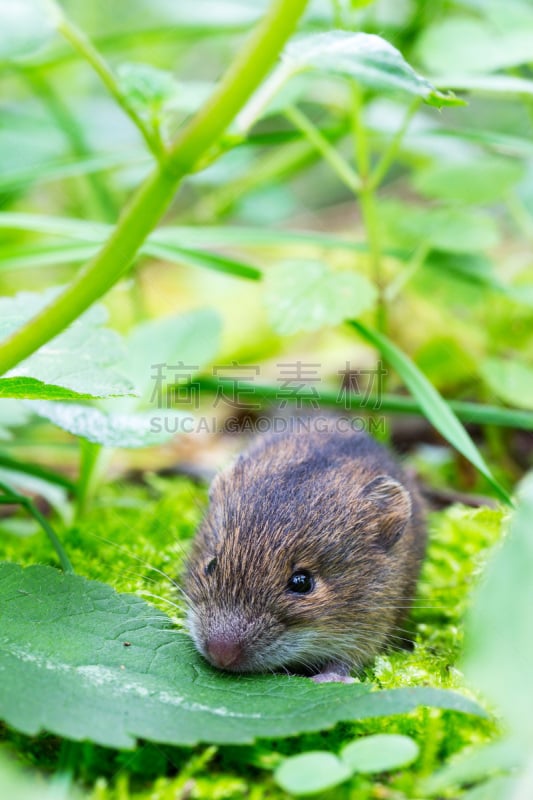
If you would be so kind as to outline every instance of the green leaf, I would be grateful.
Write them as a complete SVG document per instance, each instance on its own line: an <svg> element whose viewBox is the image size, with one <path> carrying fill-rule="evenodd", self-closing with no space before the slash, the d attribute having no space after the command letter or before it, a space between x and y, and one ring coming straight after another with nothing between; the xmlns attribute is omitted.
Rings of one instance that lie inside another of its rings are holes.
<svg viewBox="0 0 533 800"><path fill-rule="evenodd" d="M175 96L178 88L171 73L148 64L127 62L120 65L117 70L119 86L128 101L142 112L152 113L158 110Z"/></svg>
<svg viewBox="0 0 533 800"><path fill-rule="evenodd" d="M457 208L426 208L391 202L383 204L382 213L382 224L386 237L403 247L416 247L424 242L434 248L445 252L460 253L476 252L494 247L499 241L498 229L492 216L473 209Z"/></svg>
<svg viewBox="0 0 533 800"><path fill-rule="evenodd" d="M132 330L126 340L126 355L124 364L127 374L132 377L140 393L140 403L147 404L154 390L157 373L154 369L158 364L163 365L161 376L165 387L172 385L180 375L180 370L173 371L172 367L182 365L181 375L186 374L191 377L200 371L215 358L220 347L221 319L216 311L209 309L202 309L161 318L141 323Z"/></svg>
<svg viewBox="0 0 533 800"><path fill-rule="evenodd" d="M520 798L521 794L519 793L520 785L519 779L507 777L498 776L468 791L462 795L463 800L508 800L511 798Z"/></svg>
<svg viewBox="0 0 533 800"><path fill-rule="evenodd" d="M214 226L161 226L148 237L146 253L151 253L153 245L168 247L169 251L165 256L170 260L170 249L175 248L177 252L201 248L224 246L257 247L292 246L299 248L304 245L358 252L367 252L367 245L344 237L312 232L268 229L258 227ZM99 223L87 222L78 219L12 212L0 213L0 228L26 230L47 235L58 236L84 241L103 243L112 231L111 227ZM406 260L409 254L395 251L394 255Z"/></svg>
<svg viewBox="0 0 533 800"><path fill-rule="evenodd" d="M348 316L356 317L374 306L377 298L376 290L366 277L353 272L334 272L319 261L301 261L283 262L270 269L265 278L265 302L271 323L275 331L285 336L301 330L316 330L327 325L336 325Z"/></svg>
<svg viewBox="0 0 533 800"><path fill-rule="evenodd" d="M0 0L0 17L2 23L0 27L0 61L16 60L22 57L32 54L47 44L55 31L55 22L52 15L48 11L48 5L45 0L18 0L14 3L10 0Z"/></svg>
<svg viewBox="0 0 533 800"><path fill-rule="evenodd" d="M161 411L143 411L107 412L91 406L74 403L40 401L27 401L26 405L36 414L74 435L100 445L110 447L137 448L153 446L169 441L180 429L180 421L187 415L172 409Z"/></svg>
<svg viewBox="0 0 533 800"><path fill-rule="evenodd" d="M389 734L377 734L377 735L362 737L346 745L341 751L340 756L343 762L349 767L351 771L366 774L377 773L394 770L409 764L417 759L419 754L419 748L416 742L408 736Z"/></svg>
<svg viewBox="0 0 533 800"><path fill-rule="evenodd" d="M427 796L440 795L446 790L466 784L471 784L484 779L493 773L503 771L509 771L520 766L523 760L523 755L516 743L508 739L494 742L460 754L422 783L422 792Z"/></svg>
<svg viewBox="0 0 533 800"><path fill-rule="evenodd" d="M533 744L533 686L531 679L533 660L533 615L529 612L533 607L533 538L531 534L531 521L533 517L533 474L529 473L520 486L517 507L513 515L508 536L494 555L482 583L477 589L467 624L465 666L467 677L499 707L514 738L531 751Z"/></svg>
<svg viewBox="0 0 533 800"><path fill-rule="evenodd" d="M425 265L441 274L446 274L465 281L470 284L502 292L508 292L510 287L505 286L494 273L492 263L485 255L478 253L460 253L432 251L426 259Z"/></svg>
<svg viewBox="0 0 533 800"><path fill-rule="evenodd" d="M295 796L301 796L315 794L332 788L349 779L351 772L348 768L338 757L331 753L322 751L312 751L285 759L275 772L274 777L275 782L284 790Z"/></svg>
<svg viewBox="0 0 533 800"><path fill-rule="evenodd" d="M420 172L415 176L414 183L417 190L428 197L463 202L469 204L479 204L503 201L511 188L520 181L524 174L524 167L521 163L508 159L492 157L486 157L472 161L449 164L438 164Z"/></svg>
<svg viewBox="0 0 533 800"><path fill-rule="evenodd" d="M350 321L350 325L381 352L384 358L388 361L405 383L407 387L419 403L426 417L449 443L454 447L483 474L498 494L506 503L510 503L510 499L504 488L497 482L468 433L449 406L410 358L403 353L396 345L383 335L362 325L360 322Z"/></svg>
<svg viewBox="0 0 533 800"><path fill-rule="evenodd" d="M27 769L16 766L15 759L6 759L3 754L0 758L0 797L10 800L66 800L65 785L60 781L45 783L42 776L29 774ZM82 796L75 787L68 787L68 800L81 800Z"/></svg>
<svg viewBox="0 0 533 800"><path fill-rule="evenodd" d="M0 396L44 398L57 397L65 390L63 397L106 397L134 394L134 388L131 382L115 372L114 366L122 360L124 353L122 341L117 333L104 327L108 315L104 306L94 305L64 331L0 379ZM45 307L58 294L58 288L53 288L41 293L22 292L13 297L0 298L0 340L5 339Z"/></svg>
<svg viewBox="0 0 533 800"><path fill-rule="evenodd" d="M25 734L34 735L43 730L76 740L86 740L116 748L132 748L137 738L177 745L190 745L200 742L244 744L258 737L278 737L330 728L339 721L400 712L427 703L476 714L481 712L476 704L451 692L427 689L407 690L408 696L393 697L404 690L374 693L374 703L360 705L370 696L371 684L316 684L305 678L283 675L235 676L212 669L197 653L188 636L172 628L170 619L136 596L117 593L109 586L39 565L24 569L12 563L0 564L0 601L2 615L0 719Z"/></svg>
<svg viewBox="0 0 533 800"><path fill-rule="evenodd" d="M435 78L435 83L444 88L452 88L457 90L468 91L484 94L500 96L504 99L514 99L515 95L528 97L533 96L533 81L523 78L506 75L459 75L451 73L451 75Z"/></svg>
<svg viewBox="0 0 533 800"><path fill-rule="evenodd" d="M362 85L383 92L400 92L421 97L428 104L440 106L463 103L452 95L440 92L427 80L418 74L404 59L400 52L388 42L377 35L336 30L325 33L309 34L295 38L288 46L282 56L284 69L293 74L311 70L357 80Z"/></svg>
<svg viewBox="0 0 533 800"><path fill-rule="evenodd" d="M419 59L430 72L434 73L452 72L456 74L469 73L487 73L532 62L531 40L533 35L533 25L505 30L484 21L461 16L448 14L446 18L425 29L418 41L416 50Z"/></svg>
<svg viewBox="0 0 533 800"><path fill-rule="evenodd" d="M33 269L40 267L57 266L63 264L74 264L89 260L98 250L98 245L74 242L67 242L49 246L42 243L38 246L32 245L2 250L2 259L0 263L0 271L5 271L21 269Z"/></svg>
<svg viewBox="0 0 533 800"><path fill-rule="evenodd" d="M204 250L182 247L170 244L162 244L149 241L142 249L143 253L150 256L175 263L202 267L249 280L259 280L263 274L258 268L234 259Z"/></svg>
<svg viewBox="0 0 533 800"><path fill-rule="evenodd" d="M111 396L85 392L76 392L69 389L32 378L22 377L14 377L12 378L0 378L0 398L32 399L53 400L88 399L100 396Z"/></svg>
<svg viewBox="0 0 533 800"><path fill-rule="evenodd" d="M455 692L429 687L411 687L379 691L367 694L358 701L356 708L352 710L351 719L356 720L385 717L408 713L420 706L426 706L444 709L486 717L486 712L474 701Z"/></svg>
<svg viewBox="0 0 533 800"><path fill-rule="evenodd" d="M480 365L480 372L489 389L501 400L513 406L533 410L533 367L512 359L487 358Z"/></svg>

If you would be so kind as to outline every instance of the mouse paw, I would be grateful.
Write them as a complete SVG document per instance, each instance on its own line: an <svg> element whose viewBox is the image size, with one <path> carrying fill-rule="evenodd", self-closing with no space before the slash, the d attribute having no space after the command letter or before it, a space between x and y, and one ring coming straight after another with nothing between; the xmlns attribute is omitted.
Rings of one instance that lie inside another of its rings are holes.
<svg viewBox="0 0 533 800"><path fill-rule="evenodd" d="M355 679L350 676L348 668L341 664L326 664L319 673L311 677L311 680L317 683L337 682L344 683L354 683Z"/></svg>
<svg viewBox="0 0 533 800"><path fill-rule="evenodd" d="M313 682L319 683L338 682L347 684L356 682L354 678L348 675L344 675L334 672L324 672L310 677Z"/></svg>

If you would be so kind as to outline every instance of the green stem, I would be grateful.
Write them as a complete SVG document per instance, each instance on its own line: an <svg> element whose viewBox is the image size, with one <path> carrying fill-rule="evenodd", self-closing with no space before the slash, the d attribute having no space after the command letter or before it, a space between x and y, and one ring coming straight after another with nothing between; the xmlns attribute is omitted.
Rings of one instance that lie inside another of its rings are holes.
<svg viewBox="0 0 533 800"><path fill-rule="evenodd" d="M98 254L82 269L75 280L45 309L0 345L0 375L6 372L59 333L118 281L131 264L140 247L168 207L182 178L194 170L200 158L213 146L270 68L283 45L294 29L307 4L307 0L294 0L288 5L285 0L274 0L268 12L238 55L210 99L178 137L165 158L140 187L124 211L114 232Z"/></svg>
<svg viewBox="0 0 533 800"><path fill-rule="evenodd" d="M47 536L58 557L62 567L65 572L74 572L72 565L60 541L52 527L48 521L41 513L29 497L19 494L13 489L0 480L0 489L4 494L7 501L24 507L29 514L35 519L42 528Z"/></svg>
<svg viewBox="0 0 533 800"><path fill-rule="evenodd" d="M139 130L149 148L157 158L161 158L164 152L157 136L137 113L127 100L122 91L113 72L105 60L94 46L90 40L65 14L62 8L53 0L48 0L56 19L57 30L66 39L76 52L91 65L111 95Z"/></svg>
<svg viewBox="0 0 533 800"><path fill-rule="evenodd" d="M92 152L87 144L83 130L74 116L50 83L36 70L31 69L22 73L39 99L46 107L59 126L69 144L72 154L78 158L87 158L91 156ZM105 183L97 173L88 173L86 178L97 208L105 221L114 221L116 217L116 206L112 195Z"/></svg>
<svg viewBox="0 0 533 800"><path fill-rule="evenodd" d="M20 461L4 452L0 452L0 467L14 471L34 476L55 485L61 486L70 492L76 494L76 487L75 483L65 476L48 469L35 464L27 463Z"/></svg>
<svg viewBox="0 0 533 800"><path fill-rule="evenodd" d="M387 311L385 295L385 279L383 273L379 221L374 191L370 176L370 155L367 132L364 126L362 117L363 97L362 93L358 86L352 85L353 109L353 131L355 150L355 158L362 183L362 187L359 194L361 213L369 244L371 265L375 284L378 292L377 316L376 323L377 329L381 332L386 332L387 324Z"/></svg>
<svg viewBox="0 0 533 800"><path fill-rule="evenodd" d="M378 188L393 162L396 156L409 126L412 118L422 103L422 98L416 98L411 104L408 109L403 120L402 124L393 136L381 158L369 178L369 186L373 192Z"/></svg>
<svg viewBox="0 0 533 800"><path fill-rule="evenodd" d="M491 424L525 430L533 431L533 412L487 405L464 401L448 400L446 402L462 422L476 424ZM381 412L424 415L421 405L417 400L410 396L385 393L378 395L349 395L350 408L346 411L360 410L375 413L377 409ZM219 389L228 394L234 382L230 379L207 377L196 378L200 391L216 394ZM253 400L272 402L280 400L280 390L278 385L254 383L253 392ZM344 408L343 403L339 398L339 388L330 388L316 387L318 402L328 407Z"/></svg>
<svg viewBox="0 0 533 800"><path fill-rule="evenodd" d="M361 179L357 173L330 143L313 123L297 108L292 106L285 109L285 115L295 127L297 127L316 148L341 180L355 195L362 189Z"/></svg>
<svg viewBox="0 0 533 800"><path fill-rule="evenodd" d="M398 275L384 290L384 297L387 302L391 303L408 282L418 271L423 265L432 247L427 242L422 241L415 250L411 258Z"/></svg>
<svg viewBox="0 0 533 800"><path fill-rule="evenodd" d="M90 500L93 495L95 487L97 483L97 475L100 458L103 452L102 446L84 439L80 439L80 473L78 483L76 516L79 520L86 512Z"/></svg>
<svg viewBox="0 0 533 800"><path fill-rule="evenodd" d="M507 193L506 200L506 204L509 212L517 227L527 239L533 240L533 218L521 199L515 191Z"/></svg>

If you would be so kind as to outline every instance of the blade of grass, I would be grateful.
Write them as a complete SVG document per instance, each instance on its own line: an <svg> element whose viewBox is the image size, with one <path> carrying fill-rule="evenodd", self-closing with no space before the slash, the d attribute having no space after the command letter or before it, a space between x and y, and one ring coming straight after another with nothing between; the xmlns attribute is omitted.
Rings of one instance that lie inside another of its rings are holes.
<svg viewBox="0 0 533 800"><path fill-rule="evenodd" d="M383 412L405 414L423 414L422 406L416 398L388 393L382 394L355 394L348 396L349 408L345 406L344 399L340 398L338 388L326 388L313 385L313 395L319 403L329 407L337 407L350 413L355 410L371 413ZM533 412L462 401L445 401L460 420L465 423L485 425L489 424L529 431L533 431ZM203 376L194 378L201 391L228 396L234 383L231 379ZM268 401L280 401L280 385L253 382L253 399Z"/></svg>
<svg viewBox="0 0 533 800"><path fill-rule="evenodd" d="M403 380L410 391L418 401L425 416L449 443L454 447L483 474L502 500L508 504L513 504L506 491L493 476L479 451L466 430L450 407L410 358L385 336L355 320L351 320L347 323L377 349Z"/></svg>
<svg viewBox="0 0 533 800"><path fill-rule="evenodd" d="M61 564L63 571L73 573L74 569L56 533L46 518L41 513L29 497L20 494L10 486L0 481L0 491L4 493L0 498L0 503L11 503L21 505L38 523L42 527L57 555Z"/></svg>

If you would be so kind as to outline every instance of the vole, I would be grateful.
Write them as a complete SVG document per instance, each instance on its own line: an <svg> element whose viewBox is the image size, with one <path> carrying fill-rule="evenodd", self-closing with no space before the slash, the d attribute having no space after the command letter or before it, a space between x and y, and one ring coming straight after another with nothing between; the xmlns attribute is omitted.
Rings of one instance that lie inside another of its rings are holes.
<svg viewBox="0 0 533 800"><path fill-rule="evenodd" d="M307 674L316 681L351 681L350 672L365 666L395 635L395 631L410 606L425 549L426 535L421 502L416 488L385 448L363 432L339 432L332 423L327 429L267 436L258 440L228 468L217 475L210 488L208 512L195 537L186 570L184 586L189 602L188 627L197 649L213 666L232 672L268 672L281 670Z"/></svg>

